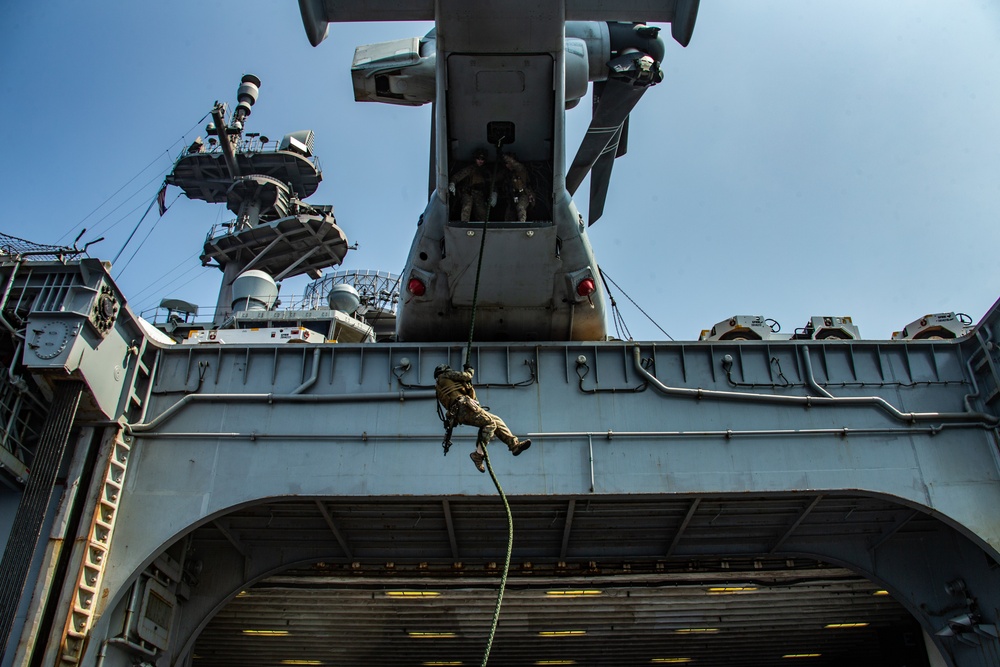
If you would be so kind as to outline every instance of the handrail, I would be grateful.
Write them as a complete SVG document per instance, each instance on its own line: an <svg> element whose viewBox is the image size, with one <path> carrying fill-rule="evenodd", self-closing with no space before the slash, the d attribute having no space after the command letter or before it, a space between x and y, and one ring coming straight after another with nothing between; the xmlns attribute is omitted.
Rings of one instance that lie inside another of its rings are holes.
<svg viewBox="0 0 1000 667"><path fill-rule="evenodd" d="M358 393L332 395L323 395L294 393L286 394L261 393L247 394L227 394L223 393L203 394L190 394L183 397L149 422L124 425L126 432L131 435L150 432L175 415L190 403L199 402L225 402L229 403L256 402L265 402L269 404L277 402L300 403L366 402L396 400L400 401L436 398L436 392L432 390L422 390L410 391L401 390L394 392ZM295 390L301 391L306 384L311 384L308 380L305 384Z"/></svg>
<svg viewBox="0 0 1000 667"><path fill-rule="evenodd" d="M813 375L808 346L802 346L802 352L807 384L821 396L783 395L672 387L665 384L642 367L639 345L634 345L633 350L634 367L649 381L651 386L662 394L702 399L711 398L725 400L801 405L805 407L859 405L878 407L897 420L912 423L920 421L976 421L993 428L1000 422L998 418L984 413L971 411L963 412L902 412L883 398L876 396L848 397L836 397L818 385Z"/></svg>

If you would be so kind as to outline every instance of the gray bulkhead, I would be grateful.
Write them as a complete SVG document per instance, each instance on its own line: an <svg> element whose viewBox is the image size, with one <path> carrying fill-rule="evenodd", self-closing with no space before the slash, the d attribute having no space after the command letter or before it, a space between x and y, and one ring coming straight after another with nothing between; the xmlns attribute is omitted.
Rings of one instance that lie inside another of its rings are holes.
<svg viewBox="0 0 1000 667"><path fill-rule="evenodd" d="M753 496L794 492L836 495L847 492L896 501L901 514L938 519L920 540L890 530L873 544L869 534L830 540L821 534L789 534L776 553L807 554L850 567L889 588L933 635L946 621L926 611L949 607L945 583L962 576L986 609L1000 588L995 562L1000 533L989 509L1000 501L994 416L973 409L977 397L996 388L979 339L899 345L875 342L678 344L483 344L473 350L481 397L517 431L539 443L515 462L494 448L495 463L511 497ZM463 433L456 443L458 456L440 457L440 427L434 415L430 373L438 363L460 364L462 348L446 344L336 347L312 349L222 347L162 350L145 423L131 426L134 450L127 505L123 506L106 583L119 618L125 590L163 551L197 527L260 500L287 497L472 497L493 495L493 488L464 459L472 433ZM185 631L170 640L175 659L189 651L197 630L248 581L299 562L330 557L303 547L246 551L243 575L191 593L191 615L177 622ZM955 665L986 665L976 655L937 637Z"/></svg>
<svg viewBox="0 0 1000 667"><path fill-rule="evenodd" d="M146 656L159 665L186 664L199 628L246 583L291 565L332 558L329 545L244 543L234 534L225 550L202 553L205 572L229 571L229 577L186 577L185 541L199 525L226 528L226 516L257 503L282 499L450 499L456 505L495 493L462 455L474 434L460 433L453 456L440 457L441 428L434 409L432 371L439 363L462 364L464 347L456 344L160 345L149 337L97 262L35 268L39 308L28 315L31 343L23 352L23 363L56 403L74 386L83 399L58 413L61 420L74 415L65 467L86 450L94 472L78 481L76 501L66 488L53 488L65 508L79 502L76 522L44 531L38 547L47 563L63 562L64 578L25 573L26 617L19 639L9 645L4 664L18 664L11 651L58 650L107 667L129 664L135 654L136 611L146 607ZM960 577L978 599L980 624L995 624L1000 572L995 566L1000 536L993 509L1000 500L995 404L998 388L996 339L1000 316L996 306L971 335L952 341L733 341L689 343L481 343L472 348L480 397L536 446L516 460L493 448L507 494L520 502L556 498L614 503L643 497L652 500L719 498L759 500L802 493L805 513L843 495L889 502L893 522L877 534L852 534L847 518L836 519L838 539L790 527L766 543L734 542L721 547L725 553L805 554L850 567L887 587L917 619L952 666L989 665L985 655L946 635L956 605L944 585ZM649 558L623 543L592 545L608 555ZM541 549L532 560L557 559L560 553ZM171 613L170 632L152 622ZM43 519L58 527L58 512L50 508ZM235 553L243 569L228 566Z"/></svg>

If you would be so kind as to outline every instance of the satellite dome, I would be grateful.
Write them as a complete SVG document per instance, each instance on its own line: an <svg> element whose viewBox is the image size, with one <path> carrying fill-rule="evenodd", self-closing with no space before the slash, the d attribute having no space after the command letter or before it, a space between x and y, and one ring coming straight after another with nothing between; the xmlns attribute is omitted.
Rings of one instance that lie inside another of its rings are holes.
<svg viewBox="0 0 1000 667"><path fill-rule="evenodd" d="M278 288L272 277L264 271L256 270L248 270L238 276L234 281L232 287L232 304L233 312L268 310L274 306L278 293Z"/></svg>
<svg viewBox="0 0 1000 667"><path fill-rule="evenodd" d="M352 285L343 283L332 286L329 293L329 304L332 309L344 312L348 314L352 314L356 311L360 304L360 297L358 292Z"/></svg>

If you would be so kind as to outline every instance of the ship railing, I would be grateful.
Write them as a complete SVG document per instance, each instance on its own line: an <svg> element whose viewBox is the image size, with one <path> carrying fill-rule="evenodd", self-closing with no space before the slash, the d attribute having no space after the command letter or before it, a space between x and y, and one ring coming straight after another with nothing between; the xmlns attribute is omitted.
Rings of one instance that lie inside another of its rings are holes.
<svg viewBox="0 0 1000 667"><path fill-rule="evenodd" d="M0 232L0 262L8 260L13 261L55 261L64 262L86 255L86 246L82 248L39 244L6 234Z"/></svg>
<svg viewBox="0 0 1000 667"><path fill-rule="evenodd" d="M170 323L180 326L200 329L213 327L217 312L216 306L197 306L197 317L192 317L183 313L160 306L153 306L140 311L140 316L148 322L156 326L164 326ZM305 293L307 294L280 295L274 307L268 310L274 312L325 310L329 310L328 295L317 292ZM226 308L222 314L227 317L233 314L233 308ZM355 314L350 316L360 321L365 321ZM362 298L362 305L375 305L367 304Z"/></svg>
<svg viewBox="0 0 1000 667"><path fill-rule="evenodd" d="M279 150L279 142L274 141L262 142L258 136L241 139L234 148L236 155L243 155L266 154L287 153L297 155L306 159L319 171L321 171L321 163L318 155L306 156L301 153L287 149ZM179 153L178 160L195 153L223 155L221 145L217 144L213 146L202 146L200 150L192 150L190 146Z"/></svg>
<svg viewBox="0 0 1000 667"><path fill-rule="evenodd" d="M228 235L238 233L252 228L248 221L235 218L227 221L213 224L207 233L205 241L209 242ZM317 210L322 211L321 206Z"/></svg>
<svg viewBox="0 0 1000 667"><path fill-rule="evenodd" d="M352 285L358 292L362 305L370 310L378 310L395 314L399 299L400 275L386 271L359 269L342 270L329 273L307 285L305 289L305 296L310 299L318 299L325 303L332 288L340 284Z"/></svg>
<svg viewBox="0 0 1000 667"><path fill-rule="evenodd" d="M250 228L249 224L238 219L233 219L225 222L213 224L206 235L206 242L210 241Z"/></svg>

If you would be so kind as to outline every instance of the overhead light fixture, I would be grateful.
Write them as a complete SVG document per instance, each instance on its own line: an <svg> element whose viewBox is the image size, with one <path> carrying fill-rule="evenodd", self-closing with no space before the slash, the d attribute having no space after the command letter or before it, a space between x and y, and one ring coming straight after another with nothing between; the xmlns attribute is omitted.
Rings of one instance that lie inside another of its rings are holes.
<svg viewBox="0 0 1000 667"><path fill-rule="evenodd" d="M655 658L651 659L651 662L661 664L676 664L687 663L692 662L693 659L689 657L673 657L669 658Z"/></svg>
<svg viewBox="0 0 1000 667"><path fill-rule="evenodd" d="M847 622L845 623L831 623L824 626L824 628L829 629L854 628L866 627L869 626L869 622Z"/></svg>
<svg viewBox="0 0 1000 667"><path fill-rule="evenodd" d="M732 594L748 592L753 592L759 589L755 586L725 586L723 587L711 587L707 590L709 594Z"/></svg>
<svg viewBox="0 0 1000 667"><path fill-rule="evenodd" d="M880 589L873 592L872 595L877 596L888 596L889 592L888 591L884 589Z"/></svg>
<svg viewBox="0 0 1000 667"><path fill-rule="evenodd" d="M296 659L286 659L282 660L280 664L285 665L306 665L317 666L325 664L318 660Z"/></svg>
<svg viewBox="0 0 1000 667"><path fill-rule="evenodd" d="M290 634L287 630L254 629L245 629L241 632L246 635L257 636L286 636Z"/></svg>
<svg viewBox="0 0 1000 667"><path fill-rule="evenodd" d="M542 631L538 632L539 637L540 636L552 637L557 636L572 636L585 635L587 631L583 630L562 630L558 631Z"/></svg>
<svg viewBox="0 0 1000 667"><path fill-rule="evenodd" d="M572 597L595 596L602 595L603 591L590 589L588 590L554 590L546 591L546 596L559 597Z"/></svg>
<svg viewBox="0 0 1000 667"><path fill-rule="evenodd" d="M412 631L407 634L414 638L453 638L457 636L455 632L416 632Z"/></svg>
<svg viewBox="0 0 1000 667"><path fill-rule="evenodd" d="M711 634L720 632L718 628L682 628L672 631L676 634Z"/></svg>
<svg viewBox="0 0 1000 667"><path fill-rule="evenodd" d="M781 656L784 658L794 659L799 658L814 658L821 657L822 653L800 653L798 654L788 654Z"/></svg>
<svg viewBox="0 0 1000 667"><path fill-rule="evenodd" d="M440 592L432 591L386 591L385 595L389 597L435 597L440 596Z"/></svg>

